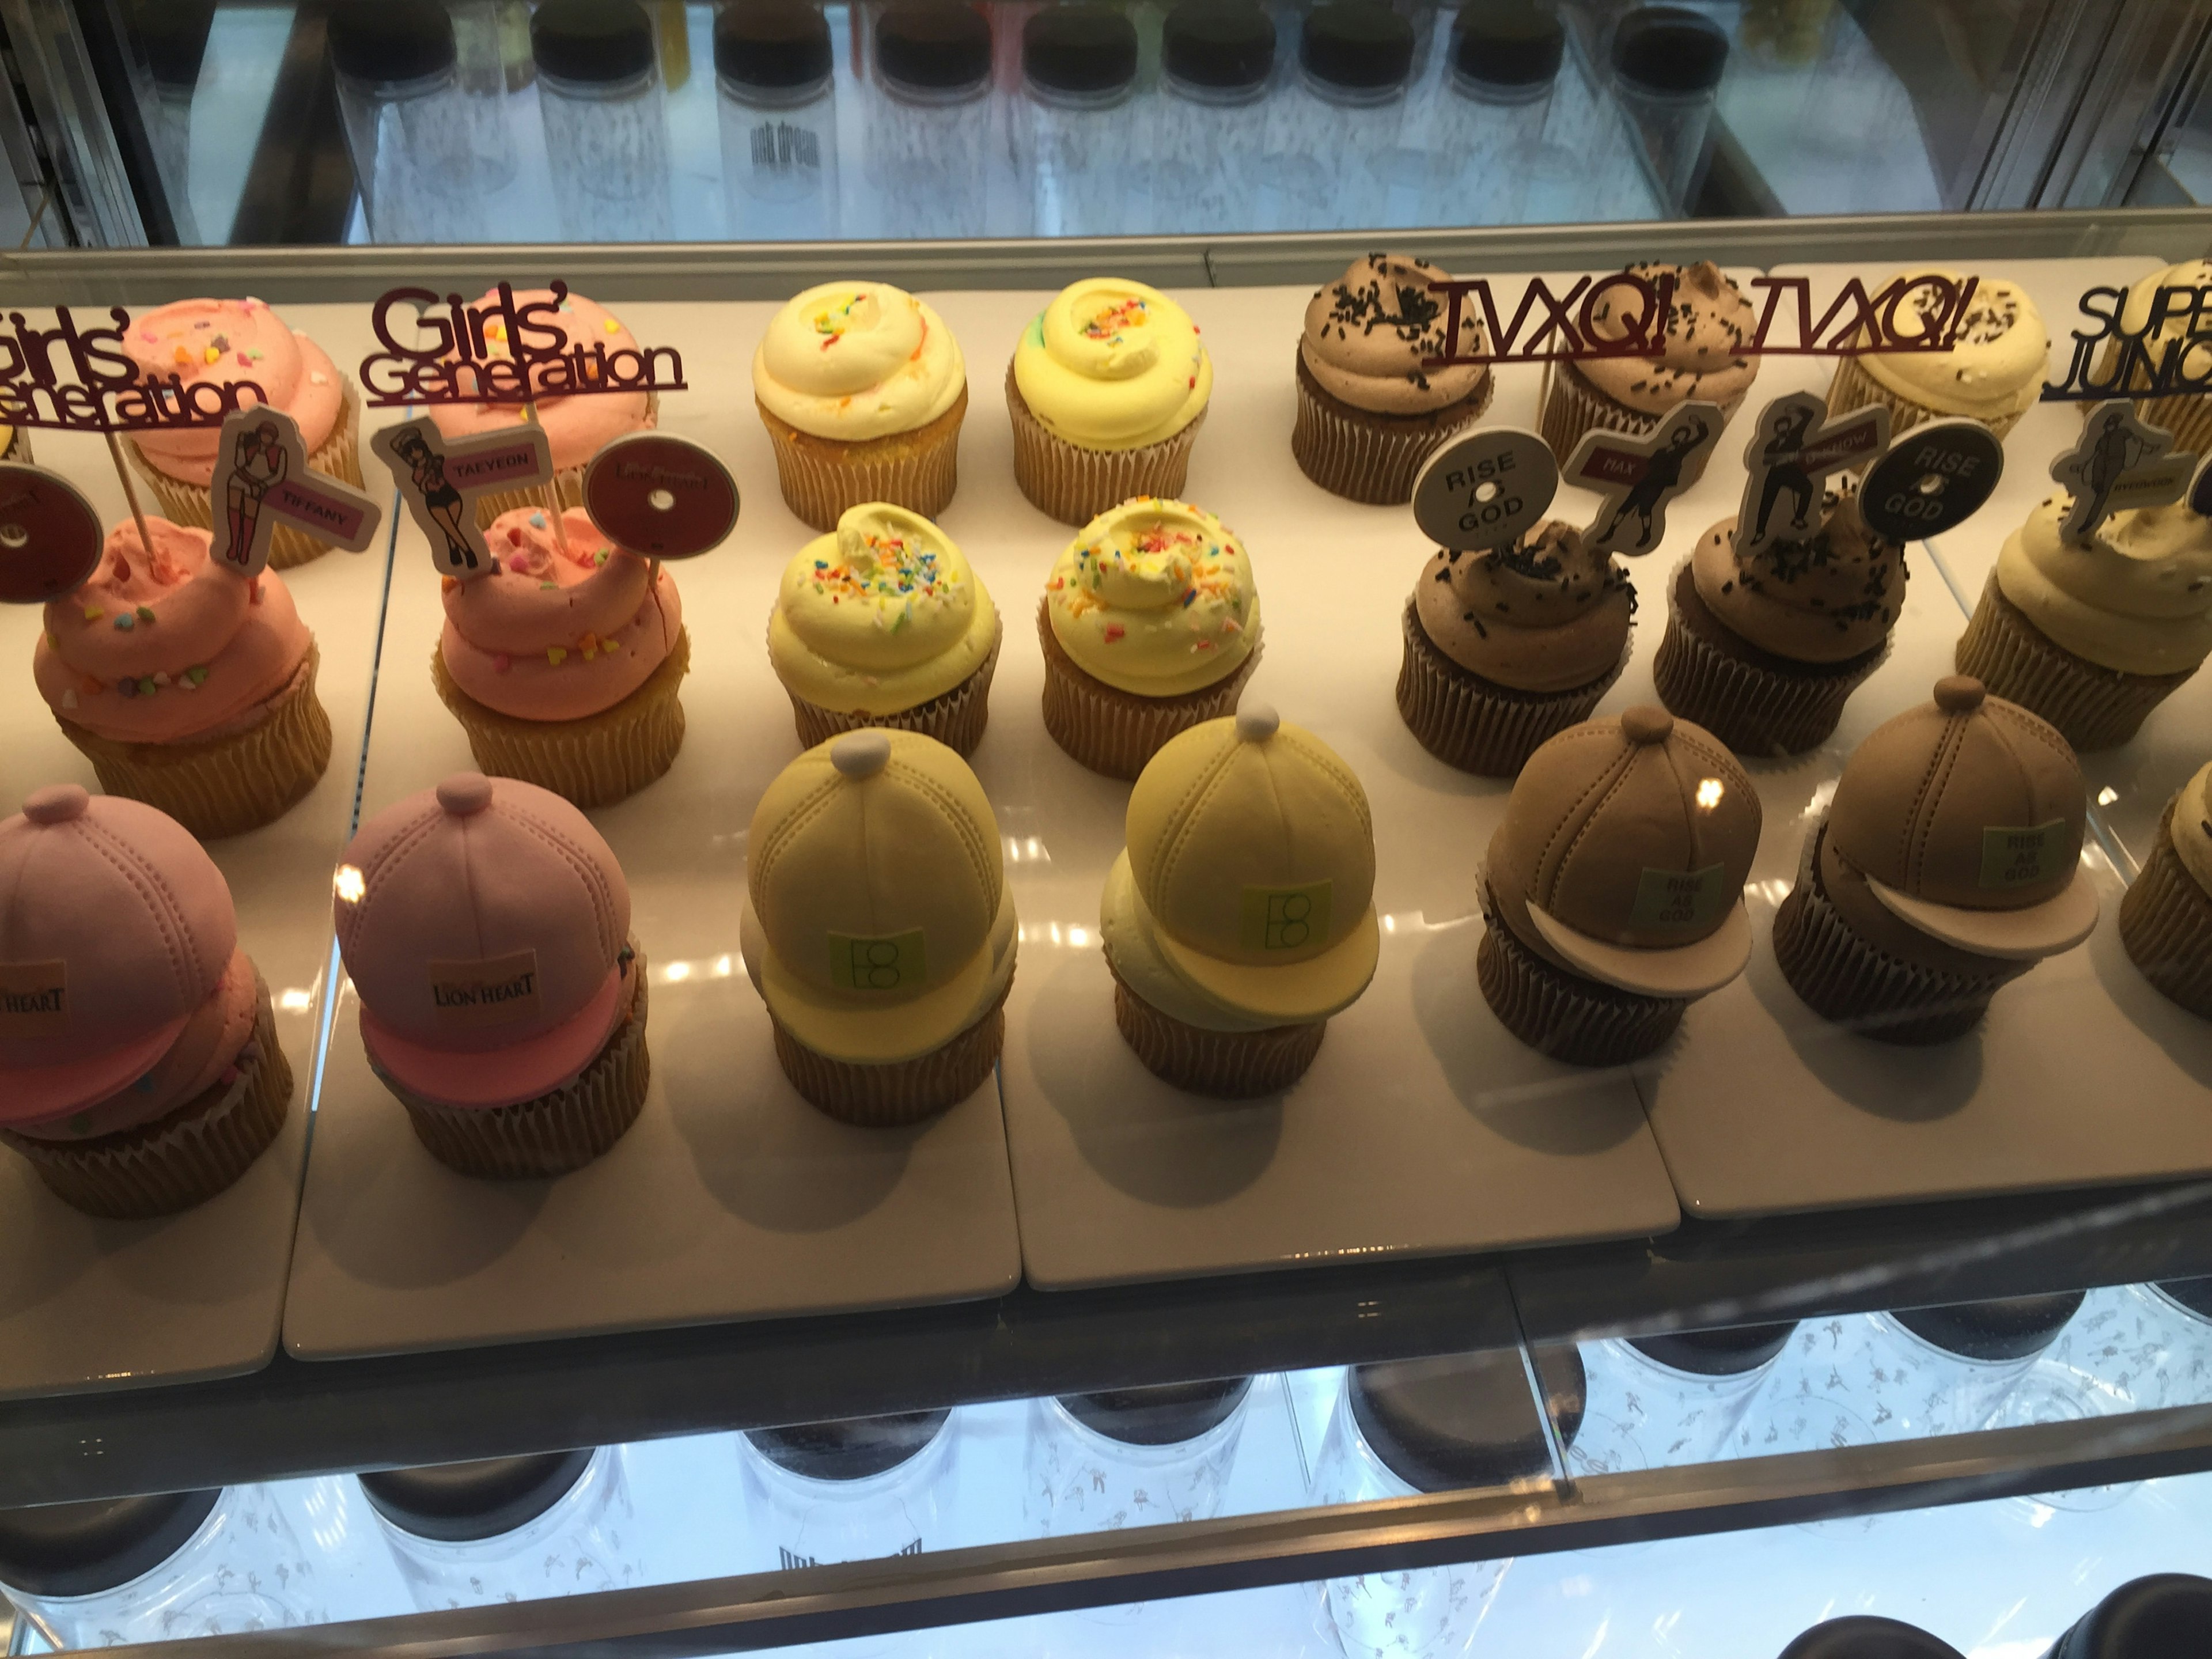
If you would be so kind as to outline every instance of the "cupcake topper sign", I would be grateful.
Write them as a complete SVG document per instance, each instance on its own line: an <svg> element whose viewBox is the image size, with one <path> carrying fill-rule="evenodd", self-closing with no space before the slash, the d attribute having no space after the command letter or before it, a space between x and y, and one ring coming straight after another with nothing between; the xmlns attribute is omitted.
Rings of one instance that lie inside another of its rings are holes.
<svg viewBox="0 0 2212 1659"><path fill-rule="evenodd" d="M1744 456L1748 473L1736 526L1735 545L1740 556L1755 553L1778 541L1812 535L1823 493L1820 483L1827 475L1863 465L1886 447L1889 434L1890 411L1879 404L1861 408L1830 422L1824 398L1801 392L1774 399L1763 409ZM1790 499L1788 516L1776 516L1784 494Z"/></svg>
<svg viewBox="0 0 2212 1659"><path fill-rule="evenodd" d="M98 568L105 544L102 522L85 496L61 476L36 465L0 462L0 602L42 605L81 586Z"/></svg>
<svg viewBox="0 0 2212 1659"><path fill-rule="evenodd" d="M2003 471L2003 448L1995 434L1978 422L1962 419L1932 422L1911 428L1866 471L1857 499L1861 519L1876 533L1899 544L1943 533L1960 526L1986 503Z"/></svg>
<svg viewBox="0 0 2212 1659"><path fill-rule="evenodd" d="M1488 549L1510 544L1541 520L1557 490L1560 473L1551 451L1540 435L1520 428L1496 428L1479 430L1444 446L1430 459L1415 481L1412 501L1416 524L1441 547L1454 550Z"/></svg>
<svg viewBox="0 0 2212 1659"><path fill-rule="evenodd" d="M1726 417L1719 404L1694 400L1681 404L1649 434L1638 436L1600 428L1585 434L1562 471L1566 481L1598 492L1602 498L1585 541L1599 550L1632 555L1648 552L1664 538L1666 507L1675 496L1696 483L1720 436Z"/></svg>
<svg viewBox="0 0 2212 1659"><path fill-rule="evenodd" d="M210 559L250 578L267 566L271 540L279 522L290 524L349 552L365 550L381 524L382 509L369 495L329 475L310 470L299 427L290 416L271 408L249 407L235 410L223 424L210 492L213 507Z"/></svg>
<svg viewBox="0 0 2212 1659"><path fill-rule="evenodd" d="M528 422L462 438L447 438L428 417L386 427L373 435L370 447L391 470L399 492L429 543L434 568L463 581L493 574L493 560L477 519L476 496L489 491L518 489L550 483L554 475L550 448L542 428Z"/></svg>
<svg viewBox="0 0 2212 1659"><path fill-rule="evenodd" d="M691 557L720 545L735 526L740 507L738 486L724 465L702 446L658 431L635 433L611 442L599 452L586 469L582 488L584 507L600 532L622 548L656 559Z"/></svg>
<svg viewBox="0 0 2212 1659"><path fill-rule="evenodd" d="M383 350L363 357L359 376L371 408L487 403L520 404L557 397L686 390L682 358L675 348L617 344L611 350L604 340L573 343L556 318L567 307L568 285L556 279L549 284L550 300L519 299L511 283L502 281L483 301L467 305L460 295L408 287L388 290L374 304L370 322ZM608 318L611 334L619 326Z"/></svg>
<svg viewBox="0 0 2212 1659"><path fill-rule="evenodd" d="M2104 401L2089 413L2078 445L2051 464L2051 477L2072 494L2073 504L2060 528L2063 539L2080 546L2094 543L2098 526L2112 512L2163 505L2183 499L2199 458L2189 453L2172 453L2172 434L2140 419L2127 399Z"/></svg>

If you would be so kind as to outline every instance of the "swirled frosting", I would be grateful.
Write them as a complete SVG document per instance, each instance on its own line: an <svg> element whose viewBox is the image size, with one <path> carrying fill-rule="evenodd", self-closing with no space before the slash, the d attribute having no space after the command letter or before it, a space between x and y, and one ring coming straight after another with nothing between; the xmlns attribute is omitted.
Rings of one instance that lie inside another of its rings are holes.
<svg viewBox="0 0 2212 1659"><path fill-rule="evenodd" d="M2074 654L2117 672L2158 676L2193 670L2212 653L2212 523L2181 503L2116 513L2100 526L2094 544L2076 547L2062 540L2059 527L2071 507L2071 497L2062 492L2045 500L2003 545L1995 571L2001 592L2050 639Z"/></svg>
<svg viewBox="0 0 2212 1659"><path fill-rule="evenodd" d="M1878 383L1909 400L1942 414L1991 419L2021 413L2037 400L2048 365L2050 343L2046 328L2033 301L2018 285L2001 278L1980 277L1952 349L1946 351L1869 354L1856 359L1861 368ZM1911 291L1907 302L1918 307L1918 321L1900 316L1899 332L1932 326L1936 296L1924 287ZM1962 274L1947 270L1900 272L1901 278L1929 274L1962 283Z"/></svg>
<svg viewBox="0 0 2212 1659"><path fill-rule="evenodd" d="M1059 556L1046 586L1049 623L1056 640L1081 669L1108 684L1138 695L1179 696L1216 683L1235 671L1258 644L1261 613L1249 557L1237 538L1212 515L1182 501L1139 496L1092 520Z"/></svg>
<svg viewBox="0 0 2212 1659"><path fill-rule="evenodd" d="M118 526L107 535L99 566L80 589L45 606L45 630L34 653L34 678L41 695L60 717L102 737L125 742L172 743L216 734L286 688L306 656L313 640L282 580L273 569L249 580L210 559L210 532L149 517L150 557L131 521Z"/></svg>
<svg viewBox="0 0 2212 1659"><path fill-rule="evenodd" d="M1562 520L1547 520L1508 547L1483 551L1440 550L1428 561L1413 598L1423 632L1455 664L1493 683L1531 692L1561 691L1589 685L1619 665L1630 632L1637 597L1626 571L1615 559L1586 544L1580 531Z"/></svg>
<svg viewBox="0 0 2212 1659"><path fill-rule="evenodd" d="M1627 272L1651 282L1671 274L1675 283L1664 329L1664 349L1657 357L1601 357L1580 360L1572 365L1594 387L1626 407L1649 414L1664 414L1692 398L1730 407L1747 392L1758 374L1758 358L1743 354L1757 325L1753 307L1735 283L1710 261L1686 267L1660 264L1632 264ZM1609 295L1592 310L1592 331L1600 340L1628 338L1635 315L1633 301Z"/></svg>
<svg viewBox="0 0 2212 1659"><path fill-rule="evenodd" d="M133 320L125 335L125 349L143 375L179 376L186 383L223 385L248 380L260 386L270 405L291 416L300 428L302 443L310 454L327 441L339 419L344 380L326 354L306 335L291 329L264 302L251 298L241 301L194 299L164 305ZM179 482L205 486L211 483L220 444L220 428L147 429L131 434L141 453L161 473Z"/></svg>
<svg viewBox="0 0 2212 1659"><path fill-rule="evenodd" d="M1012 361L1016 385L1032 414L1050 433L1079 447L1105 451L1133 449L1166 441L1191 423L1205 410L1212 386L1212 368L1194 322L1180 306L1149 286L1123 278L1090 278L1064 289L1024 331Z"/></svg>
<svg viewBox="0 0 2212 1659"><path fill-rule="evenodd" d="M1306 308L1299 354L1310 374L1326 392L1355 408L1383 414L1423 414L1467 399L1481 389L1491 372L1483 363L1424 368L1425 361L1447 355L1448 296L1431 291L1431 284L1450 280L1441 269L1407 256L1373 252L1354 262L1338 282L1317 290ZM1456 355L1471 355L1481 351L1483 337L1474 306L1462 308Z"/></svg>
<svg viewBox="0 0 2212 1659"><path fill-rule="evenodd" d="M820 285L798 295L774 316L752 361L755 396L770 413L802 431L829 439L854 442L918 429L951 410L966 385L963 359L953 335L933 309L916 297L886 283L849 281Z"/></svg>
<svg viewBox="0 0 2212 1659"><path fill-rule="evenodd" d="M2212 763L2199 769L2180 789L2173 804L2167 832L2179 858L2202 890L2212 894Z"/></svg>
<svg viewBox="0 0 2212 1659"><path fill-rule="evenodd" d="M890 715L951 690L980 667L997 640L1000 626L994 603L957 545L931 520L897 506L869 502L842 513L836 531L810 541L786 567L768 631L771 662L786 686L807 701L834 712Z"/></svg>
<svg viewBox="0 0 2212 1659"><path fill-rule="evenodd" d="M581 508L571 508L564 514L565 550L544 511L518 508L501 514L486 532L487 545L499 562L496 572L466 582L444 578L445 621L439 647L446 667L460 689L481 703L520 720L556 720L580 719L611 708L640 687L672 650L682 627L682 602L665 568L655 575L647 560L608 542Z"/></svg>
<svg viewBox="0 0 2212 1659"><path fill-rule="evenodd" d="M1875 534L1859 515L1855 489L1847 486L1824 492L1820 525L1803 541L1776 540L1747 558L1738 554L1734 516L1718 522L1701 538L1692 556L1692 577L1698 593L1718 620L1744 640L1779 657L1808 664L1843 662L1876 647L1887 638L1901 610L1907 575L1901 547Z"/></svg>
<svg viewBox="0 0 2212 1659"><path fill-rule="evenodd" d="M611 440L648 427L648 393L640 391L572 395L550 392L532 404L538 424L546 432L556 470L582 466ZM550 319L538 319L538 326L558 326L562 336L562 354L566 356L581 347L588 358L593 347L603 347L607 353L638 349L638 341L623 324L592 300L570 292ZM434 404L428 410L441 433L448 437L462 436L521 423L525 417L524 407L514 403ZM493 358L513 357L504 323L495 319L485 325L486 349ZM550 289L516 290L516 304L552 302ZM541 383L550 369L532 368L533 383ZM496 303L495 289L477 303Z"/></svg>

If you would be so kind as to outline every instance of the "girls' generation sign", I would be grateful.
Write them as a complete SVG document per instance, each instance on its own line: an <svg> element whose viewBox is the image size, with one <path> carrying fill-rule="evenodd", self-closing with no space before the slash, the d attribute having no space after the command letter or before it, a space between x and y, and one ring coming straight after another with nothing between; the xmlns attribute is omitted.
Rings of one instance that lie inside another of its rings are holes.
<svg viewBox="0 0 2212 1659"><path fill-rule="evenodd" d="M556 319L570 289L556 279L549 285L550 298L521 299L507 281L474 305L459 295L412 287L393 289L379 298L372 309L372 328L384 349L362 360L359 376L370 407L492 403L521 404L552 397L686 390L682 358L675 348L623 346L611 349L603 342L572 342Z"/></svg>
<svg viewBox="0 0 2212 1659"><path fill-rule="evenodd" d="M0 331L0 421L16 427L89 432L127 432L219 426L249 392L256 404L267 401L260 386L251 380L185 381L180 375L144 374L122 348L131 319L126 308L111 307L106 314L112 326L82 328L67 307L59 307L52 329L38 327L21 311L7 313L7 328Z"/></svg>

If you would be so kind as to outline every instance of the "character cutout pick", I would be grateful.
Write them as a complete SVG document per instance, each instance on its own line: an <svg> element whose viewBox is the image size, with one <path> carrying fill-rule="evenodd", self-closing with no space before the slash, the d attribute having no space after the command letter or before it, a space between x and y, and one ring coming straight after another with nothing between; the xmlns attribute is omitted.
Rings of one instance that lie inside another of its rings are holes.
<svg viewBox="0 0 2212 1659"><path fill-rule="evenodd" d="M2070 492L2074 502L2061 526L2062 538L2070 544L2085 546L2094 541L2099 526L2114 511L2166 505L2185 497L2198 459L2195 454L2173 452L2171 434L2139 419L2126 399L2112 399L2094 406L2086 419L2080 443L2051 464L2051 477Z"/></svg>
<svg viewBox="0 0 2212 1659"><path fill-rule="evenodd" d="M529 422L463 438L447 438L425 416L381 429L371 438L371 448L389 466L403 499L429 543L434 565L442 574L465 581L493 573L494 562L477 521L477 496L489 491L518 489L550 483L554 476L550 448L543 428Z"/></svg>
<svg viewBox="0 0 2212 1659"><path fill-rule="evenodd" d="M1652 551L1665 538L1665 511L1671 500L1698 481L1727 418L1721 407L1710 402L1692 401L1681 404L1650 433L1638 436L1603 429L1586 433L1562 470L1565 480L1598 492L1603 497L1586 539L1599 550L1632 556Z"/></svg>
<svg viewBox="0 0 2212 1659"><path fill-rule="evenodd" d="M267 566L272 536L280 523L294 526L325 542L356 553L368 548L381 524L382 509L370 496L346 483L308 468L305 444L291 416L265 406L246 406L233 411L223 422L210 491L216 508L211 531L210 560L250 578Z"/></svg>
<svg viewBox="0 0 2212 1659"><path fill-rule="evenodd" d="M1740 556L1750 556L1778 542L1792 543L1808 539L1819 527L1824 480L1830 474L1863 466L1888 445L1891 417L1887 408L1870 404L1830 422L1825 399L1802 392L1776 398L1764 407L1745 453L1747 477L1736 525L1735 545Z"/></svg>

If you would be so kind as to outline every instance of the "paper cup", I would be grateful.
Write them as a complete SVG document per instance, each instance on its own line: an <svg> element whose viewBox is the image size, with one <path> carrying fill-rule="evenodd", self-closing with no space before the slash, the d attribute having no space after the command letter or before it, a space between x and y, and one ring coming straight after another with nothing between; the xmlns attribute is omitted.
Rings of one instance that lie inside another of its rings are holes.
<svg viewBox="0 0 2212 1659"><path fill-rule="evenodd" d="M2118 932L2128 956L2154 988L2179 1006L2201 1018L2212 1018L2212 898L2195 879L2174 848L2171 831L2176 801L2167 802L2154 848L2121 902Z"/></svg>
<svg viewBox="0 0 2212 1659"><path fill-rule="evenodd" d="M824 438L789 425L757 401L757 410L771 441L782 497L794 515L818 532L833 532L842 513L854 506L881 501L934 520L952 501L957 489L958 436L969 401L964 383L951 409L916 430L852 442Z"/></svg>
<svg viewBox="0 0 2212 1659"><path fill-rule="evenodd" d="M1525 1044L1556 1060L1593 1067L1623 1064L1655 1052L1668 1042L1680 1023L1689 999L1662 999L1630 993L1568 973L1537 955L1511 933L1486 881L1481 899L1486 929L1477 952L1478 981L1485 999L1503 1025Z"/></svg>
<svg viewBox="0 0 2212 1659"><path fill-rule="evenodd" d="M1300 349L1296 362L1297 406L1291 442L1294 458L1310 479L1334 495L1368 505L1401 505L1410 501L1416 477L1431 455L1479 420L1491 403L1495 379L1486 371L1474 392L1457 403L1421 415L1395 416L1360 410L1330 394L1314 377Z"/></svg>
<svg viewBox="0 0 2212 1659"><path fill-rule="evenodd" d="M1149 1071L1180 1090L1223 1099L1244 1099L1278 1092L1290 1087L1308 1070L1324 1041L1327 1020L1244 1032L1217 1032L1182 1022L1144 1000L1115 975L1115 1020L1123 1040Z"/></svg>
<svg viewBox="0 0 2212 1659"><path fill-rule="evenodd" d="M1109 508L1137 496L1181 498L1186 484L1189 455L1206 418L1204 408L1182 429L1158 443L1127 450L1087 450L1054 435L1033 415L1020 392L1010 362L1005 388L1013 430L1015 479L1024 495L1038 508L1060 521L1079 528Z"/></svg>
<svg viewBox="0 0 2212 1659"><path fill-rule="evenodd" d="M1607 674L1587 686L1554 693L1522 691L1491 682L1454 662L1427 636L1419 620L1416 604L1409 599L1401 618L1405 647L1395 691L1399 709L1407 727L1429 752L1456 769L1482 776L1512 779L1536 748L1559 732L1588 718L1626 668L1633 641L1625 643L1621 659Z"/></svg>
<svg viewBox="0 0 2212 1659"><path fill-rule="evenodd" d="M1979 678L1990 694L2021 705L2053 726L2078 752L2116 748L2131 739L2149 712L2189 679L2195 670L2160 676L2132 675L2087 661L2050 640L2003 595L1993 569L1954 654L1957 672Z"/></svg>
<svg viewBox="0 0 2212 1659"><path fill-rule="evenodd" d="M820 1111L839 1121L862 1127L887 1127L912 1124L938 1115L968 1098L994 1074L1003 1046L1005 990L982 1017L938 1048L909 1060L878 1065L841 1061L808 1048L771 1014L776 1054L781 1067L797 1091Z"/></svg>
<svg viewBox="0 0 2212 1659"><path fill-rule="evenodd" d="M1256 637L1243 661L1221 681L1193 692L1167 697L1148 697L1106 684L1077 665L1050 627L1048 601L1040 603L1037 620L1046 667L1042 708L1046 729L1064 752L1093 771L1112 777L1135 780L1151 757L1176 735L1206 720L1233 714L1243 686L1258 664L1262 644Z"/></svg>
<svg viewBox="0 0 2212 1659"><path fill-rule="evenodd" d="M786 688L793 707L797 733L803 747L810 749L847 732L882 727L918 732L946 744L965 757L971 756L984 735L988 718L988 693L1003 638L1003 617L990 651L978 668L952 690L908 709L887 714L835 712L805 700L794 690Z"/></svg>

